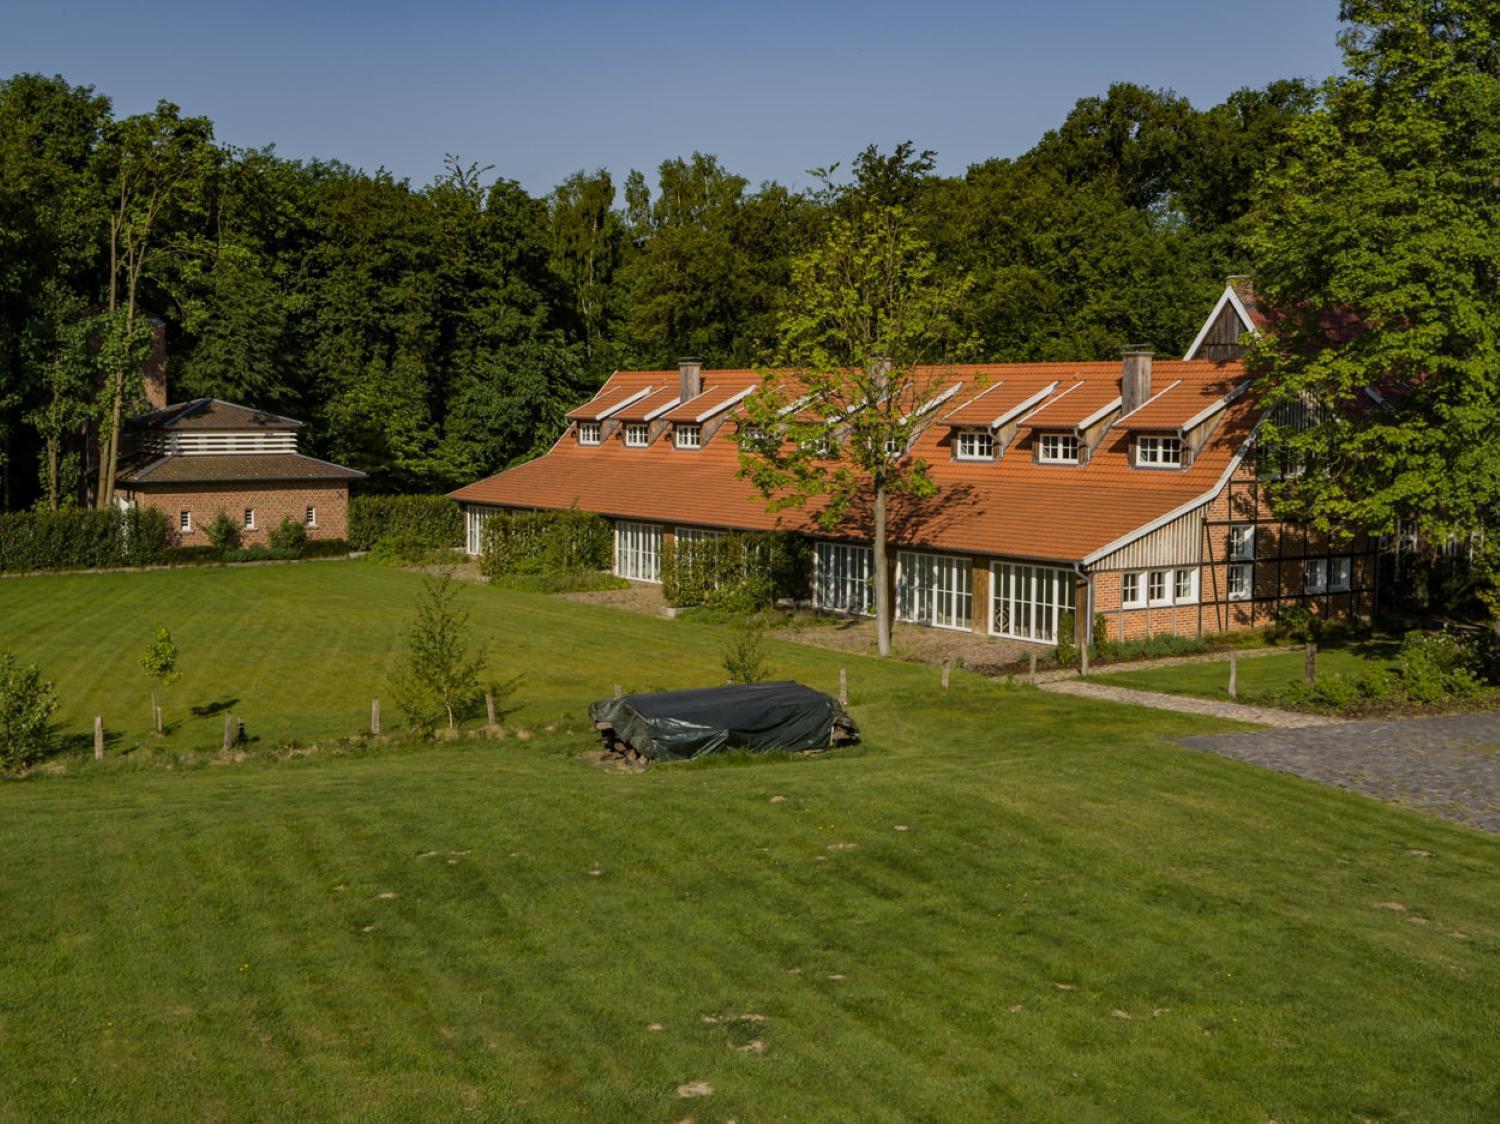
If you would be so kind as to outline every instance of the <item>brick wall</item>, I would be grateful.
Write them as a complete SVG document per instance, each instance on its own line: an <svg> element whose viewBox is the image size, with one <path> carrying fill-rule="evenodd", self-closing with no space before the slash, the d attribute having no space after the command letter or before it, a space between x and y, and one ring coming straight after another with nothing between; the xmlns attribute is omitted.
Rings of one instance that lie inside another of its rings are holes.
<svg viewBox="0 0 1500 1124"><path fill-rule="evenodd" d="M177 485L170 489L137 490L126 493L128 499L163 510L178 546L208 545L206 528L221 509L241 528L243 545L267 544L270 531L289 515L299 523L304 522L307 506L315 506L317 525L306 529L309 539L345 538L347 530L348 487L344 482L315 481L254 485L242 484L219 484ZM192 532L178 534L180 511L191 511ZM245 508L254 509L255 530L242 529Z"/></svg>

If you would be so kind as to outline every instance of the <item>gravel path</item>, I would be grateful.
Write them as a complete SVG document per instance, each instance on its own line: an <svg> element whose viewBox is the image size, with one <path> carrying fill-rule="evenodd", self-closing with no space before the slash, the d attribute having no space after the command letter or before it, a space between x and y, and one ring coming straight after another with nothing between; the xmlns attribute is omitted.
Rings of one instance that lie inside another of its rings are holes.
<svg viewBox="0 0 1500 1124"><path fill-rule="evenodd" d="M1272 708L1124 688L1080 680L1076 678L1038 682L1039 689L1050 692L1184 713L1216 717L1283 729L1347 725L1340 719Z"/></svg>
<svg viewBox="0 0 1500 1124"><path fill-rule="evenodd" d="M1333 726L1197 736L1183 740L1183 744L1335 786L1500 835L1500 712L1491 712L1388 721L1348 722Z"/></svg>

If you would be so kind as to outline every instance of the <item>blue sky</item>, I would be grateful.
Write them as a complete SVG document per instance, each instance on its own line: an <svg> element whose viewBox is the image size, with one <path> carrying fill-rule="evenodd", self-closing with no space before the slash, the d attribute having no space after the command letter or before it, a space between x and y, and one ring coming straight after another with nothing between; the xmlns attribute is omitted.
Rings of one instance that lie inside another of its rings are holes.
<svg viewBox="0 0 1500 1124"><path fill-rule="evenodd" d="M1120 79L1173 89L1205 107L1237 88L1294 76L1321 78L1339 69L1337 0L1260 0L1252 6L1196 0L1141 0L781 2L463 3L444 0L352 4L157 0L149 4L84 0L2 0L0 9L0 77L19 71L57 73L111 96L119 113L141 112L163 97L214 120L220 140L247 147L274 143L283 156L336 158L371 170L382 165L420 185L439 173L446 152L487 165L541 193L578 168L653 169L663 158L706 150L749 179L806 185L806 169L849 158L870 142L887 149L905 138L939 152L939 171L957 174L975 160L1023 153L1077 101Z"/></svg>

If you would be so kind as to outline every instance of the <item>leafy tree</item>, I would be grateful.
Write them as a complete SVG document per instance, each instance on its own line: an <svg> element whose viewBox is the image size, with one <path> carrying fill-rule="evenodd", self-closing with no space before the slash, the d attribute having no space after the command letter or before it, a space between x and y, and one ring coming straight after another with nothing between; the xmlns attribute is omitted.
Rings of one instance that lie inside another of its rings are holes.
<svg viewBox="0 0 1500 1124"><path fill-rule="evenodd" d="M621 216L614 210L615 188L609 172L601 168L591 175L579 170L553 190L548 202L551 265L571 295L573 318L587 358L592 361L597 353L607 350L612 337L612 321L615 315L612 283L625 249L625 229Z"/></svg>
<svg viewBox="0 0 1500 1124"><path fill-rule="evenodd" d="M223 510L219 510L203 530L213 548L222 553L238 549L241 542L241 526Z"/></svg>
<svg viewBox="0 0 1500 1124"><path fill-rule="evenodd" d="M1323 85L1316 110L1294 121L1281 161L1259 188L1253 236L1257 291L1274 320L1255 353L1271 418L1261 436L1273 460L1308 466L1273 489L1281 511L1326 530L1386 532L1403 520L1435 539L1484 531L1484 551L1493 553L1500 538L1500 290L1500 198L1495 191L1500 145L1500 12L1484 0L1344 0L1342 44L1348 75ZM1478 568L1492 580L1498 570L1490 554ZM1489 585L1490 604L1500 610L1500 586Z"/></svg>
<svg viewBox="0 0 1500 1124"><path fill-rule="evenodd" d="M416 617L408 633L407 650L403 664L391 679L398 707L414 729L429 733L445 716L449 730L456 729L459 715L478 701L484 690L480 682L488 660L483 652L470 651L468 613L455 606L460 591L450 570L424 577L424 592L417 605Z"/></svg>
<svg viewBox="0 0 1500 1124"><path fill-rule="evenodd" d="M42 678L38 666L32 665L22 666L11 652L0 652L0 769L9 772L21 771L44 755L50 743L50 722L59 702L54 684Z"/></svg>
<svg viewBox="0 0 1500 1124"><path fill-rule="evenodd" d="M882 208L865 211L857 220L836 219L826 242L794 263L792 289L781 323L781 367L765 371L760 389L747 402L749 425L740 447L740 474L752 481L775 511L819 501L818 520L830 530L856 520L873 540L879 652L889 655L892 618L888 555L890 497L935 493L926 463L907 453L916 436L934 419L935 397L944 382L940 365L964 348L953 319L968 288L967 279L947 280L938 277L934 254L913 232L901 208Z"/></svg>
<svg viewBox="0 0 1500 1124"><path fill-rule="evenodd" d="M153 640L139 658L139 662L148 677L162 689L178 680L177 664L178 650L167 627L158 627ZM151 694L154 730L158 733L163 731L162 710L157 691L154 687Z"/></svg>
<svg viewBox="0 0 1500 1124"><path fill-rule="evenodd" d="M769 664L767 646L763 632L751 620L741 620L734 624L722 652L722 664L731 684L749 684L762 682L770 678L773 670Z"/></svg>
<svg viewBox="0 0 1500 1124"><path fill-rule="evenodd" d="M137 320L142 283L160 259L182 251L182 245L163 236L173 225L187 222L200 205L203 180L218 155L212 143L212 126L206 117L184 118L174 104L161 100L153 113L134 116L110 123L97 156L111 202L108 224L108 319L100 361L106 377L99 435L101 446L96 506L106 510L113 502L124 407L135 395L147 337Z"/></svg>
<svg viewBox="0 0 1500 1124"><path fill-rule="evenodd" d="M25 416L44 442L42 454L42 474L46 506L54 511L74 499L82 474L77 451L68 449L69 438L83 431L92 416L92 392L87 341L89 322L82 299L58 284L49 282L38 297L36 312L28 325L22 353L24 366L34 372L34 383L42 390L42 402Z"/></svg>

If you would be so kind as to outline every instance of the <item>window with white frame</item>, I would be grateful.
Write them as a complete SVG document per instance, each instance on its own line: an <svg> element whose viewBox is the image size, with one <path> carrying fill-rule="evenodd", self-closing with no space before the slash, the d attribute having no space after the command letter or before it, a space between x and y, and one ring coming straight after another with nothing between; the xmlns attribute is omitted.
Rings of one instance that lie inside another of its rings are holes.
<svg viewBox="0 0 1500 1124"><path fill-rule="evenodd" d="M1329 558L1328 566L1327 587L1330 592L1348 592L1351 587L1351 559L1347 557Z"/></svg>
<svg viewBox="0 0 1500 1124"><path fill-rule="evenodd" d="M1253 567L1252 563L1237 563L1229 565L1227 577L1227 592L1230 600L1247 600L1252 596Z"/></svg>
<svg viewBox="0 0 1500 1124"><path fill-rule="evenodd" d="M193 529L192 522L192 514L190 510L181 510L179 513L179 531L183 533L191 533Z"/></svg>
<svg viewBox="0 0 1500 1124"><path fill-rule="evenodd" d="M868 547L819 541L815 546L814 603L821 608L870 616L874 612L873 550Z"/></svg>
<svg viewBox="0 0 1500 1124"><path fill-rule="evenodd" d="M243 510L243 528L247 530L254 530L256 525L255 520L255 509L248 507Z"/></svg>
<svg viewBox="0 0 1500 1124"><path fill-rule="evenodd" d="M956 454L958 460L991 460L994 455L994 435L989 429L961 430L957 435Z"/></svg>
<svg viewBox="0 0 1500 1124"><path fill-rule="evenodd" d="M1126 608L1147 606L1158 607L1196 603L1199 598L1199 573L1196 567L1181 567L1129 572L1121 574L1121 605Z"/></svg>
<svg viewBox="0 0 1500 1124"><path fill-rule="evenodd" d="M715 530L679 526L674 529L675 559L679 580L687 577L690 582L696 583L696 571L699 564L698 547L709 541L724 537L724 532Z"/></svg>
<svg viewBox="0 0 1500 1124"><path fill-rule="evenodd" d="M489 509L465 507L466 518L465 522L466 526L465 547L466 553L473 557L482 554L484 526L489 520L502 513L500 509Z"/></svg>
<svg viewBox="0 0 1500 1124"><path fill-rule="evenodd" d="M1328 569L1328 559L1309 559L1304 561L1304 594L1322 594L1327 591Z"/></svg>
<svg viewBox="0 0 1500 1124"><path fill-rule="evenodd" d="M317 508L313 505L307 505L305 509L305 516L304 523L307 528L317 528Z"/></svg>
<svg viewBox="0 0 1500 1124"><path fill-rule="evenodd" d="M1076 435L1063 433L1047 433L1040 436L1038 446L1038 460L1043 463L1076 464L1079 458L1079 443Z"/></svg>
<svg viewBox="0 0 1500 1124"><path fill-rule="evenodd" d="M1244 561L1253 560L1255 552L1254 543L1255 528L1253 524L1238 524L1230 526L1228 536L1228 557L1234 561Z"/></svg>
<svg viewBox="0 0 1500 1124"><path fill-rule="evenodd" d="M969 630L972 622L972 563L969 558L900 551L898 555L897 588L897 615L900 620L946 628Z"/></svg>
<svg viewBox="0 0 1500 1124"><path fill-rule="evenodd" d="M602 438L602 423L595 421L580 421L577 427L577 440L580 445L600 445Z"/></svg>
<svg viewBox="0 0 1500 1124"><path fill-rule="evenodd" d="M801 444L803 451L813 456L820 457L829 457L833 450L833 441L830 435L821 435L816 437L806 439Z"/></svg>
<svg viewBox="0 0 1500 1124"><path fill-rule="evenodd" d="M648 435L649 431L647 423L637 423L633 422L625 424L624 431L624 442L627 447L645 447L648 443Z"/></svg>
<svg viewBox="0 0 1500 1124"><path fill-rule="evenodd" d="M1073 571L1049 567L999 562L992 564L991 629L994 634L1011 638L1056 644L1059 614L1072 608L1071 593L1074 576Z"/></svg>
<svg viewBox="0 0 1500 1124"><path fill-rule="evenodd" d="M675 447L685 449L699 449L701 444L701 426L696 424L679 424L674 427L674 441Z"/></svg>
<svg viewBox="0 0 1500 1124"><path fill-rule="evenodd" d="M657 583L661 581L660 564L662 529L660 525L620 521L615 524L615 572L617 576L632 580Z"/></svg>
<svg viewBox="0 0 1500 1124"><path fill-rule="evenodd" d="M899 436L890 436L885 441L885 452L888 457L900 457L906 450L906 438Z"/></svg>
<svg viewBox="0 0 1500 1124"><path fill-rule="evenodd" d="M1138 466L1155 467L1180 467L1182 456L1182 442L1178 437L1156 436L1141 436L1136 439L1136 455L1135 462Z"/></svg>

